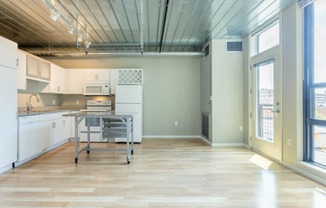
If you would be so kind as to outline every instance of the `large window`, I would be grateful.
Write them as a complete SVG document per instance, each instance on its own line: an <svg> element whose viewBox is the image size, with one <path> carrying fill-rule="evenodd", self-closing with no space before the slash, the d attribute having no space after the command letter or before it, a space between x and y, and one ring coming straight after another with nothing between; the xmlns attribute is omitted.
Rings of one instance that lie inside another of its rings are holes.
<svg viewBox="0 0 326 208"><path fill-rule="evenodd" d="M326 89L326 1L315 1L315 2L304 8L304 55L305 77L304 81L305 91L304 97L305 115L305 159L307 161L326 166Z"/></svg>

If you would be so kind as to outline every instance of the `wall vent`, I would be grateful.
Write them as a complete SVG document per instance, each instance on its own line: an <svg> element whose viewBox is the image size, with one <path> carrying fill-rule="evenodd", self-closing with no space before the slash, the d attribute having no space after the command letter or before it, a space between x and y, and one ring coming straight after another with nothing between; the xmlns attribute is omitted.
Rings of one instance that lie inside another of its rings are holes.
<svg viewBox="0 0 326 208"><path fill-rule="evenodd" d="M227 51L231 51L242 52L242 42L240 41L230 41L232 42L227 42Z"/></svg>

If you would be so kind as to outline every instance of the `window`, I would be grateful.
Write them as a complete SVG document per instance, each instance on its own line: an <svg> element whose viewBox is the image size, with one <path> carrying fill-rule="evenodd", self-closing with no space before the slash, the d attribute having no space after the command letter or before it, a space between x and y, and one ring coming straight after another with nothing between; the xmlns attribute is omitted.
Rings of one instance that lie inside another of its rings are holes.
<svg viewBox="0 0 326 208"><path fill-rule="evenodd" d="M314 3L304 8L304 67L305 71L304 80L304 107L305 111L304 116L305 126L305 130L304 134L305 138L304 160L324 166L326 166L326 86L326 52L325 48L326 42L326 1L315 1Z"/></svg>
<svg viewBox="0 0 326 208"><path fill-rule="evenodd" d="M277 21L269 27L261 32L262 33L257 34L257 53L260 53L269 49L279 44L280 37L279 22L280 21Z"/></svg>

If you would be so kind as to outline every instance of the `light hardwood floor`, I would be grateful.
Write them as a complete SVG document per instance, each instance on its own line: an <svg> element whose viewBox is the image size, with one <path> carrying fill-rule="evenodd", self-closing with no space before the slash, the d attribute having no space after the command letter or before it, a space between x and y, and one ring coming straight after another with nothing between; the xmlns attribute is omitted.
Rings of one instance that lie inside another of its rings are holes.
<svg viewBox="0 0 326 208"><path fill-rule="evenodd" d="M81 153L78 164L74 164L74 154L73 143L66 144L28 163L0 175L0 207L140 207L226 207L247 208L291 207L295 208L302 207L326 207L326 187L308 179L274 162L268 160L245 148L212 148L199 139L190 139L178 140L174 139L162 140L148 140L136 145L134 154L129 165L126 164L126 156L120 153L102 152Z"/></svg>

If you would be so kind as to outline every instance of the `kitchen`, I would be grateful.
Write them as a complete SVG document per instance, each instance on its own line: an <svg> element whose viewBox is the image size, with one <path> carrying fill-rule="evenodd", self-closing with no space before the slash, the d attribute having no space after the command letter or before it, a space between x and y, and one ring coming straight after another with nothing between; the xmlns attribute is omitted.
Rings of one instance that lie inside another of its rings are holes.
<svg viewBox="0 0 326 208"><path fill-rule="evenodd" d="M49 16L51 9L48 5L49 1L39 1L42 9L40 22L45 25L50 25L54 28L59 28L62 39L70 41L69 47L59 52L59 47L46 46L41 49L18 44L19 49L26 52L36 60L38 66L50 65L51 70L44 74L51 76L50 81L43 77L34 78L27 74L23 74L27 67L17 68L18 78L15 97L17 105L15 113L27 109L29 98L34 111L69 111L87 109L87 100L111 100L112 108L115 108L116 98L114 92L109 96L101 96L83 95L82 85L86 82L93 81L107 73L109 78L103 79L111 84L116 82L116 70L123 69L142 69L143 75L143 118L142 137L144 141L158 142L171 140L177 144L182 141L196 139L211 147L240 147L251 148L249 113L249 64L250 35L234 39L228 39L218 38L207 41L198 52L174 52L170 44L174 43L178 44L178 40L167 42L162 53L156 53L149 43L143 52L138 43L136 49L130 52L127 45L123 54L120 50L114 51L114 45L103 54L99 48L105 46L96 43L90 36L91 45L80 42L82 48L76 49L76 32L70 37L66 30L68 24L64 20L67 15L61 4L54 5L61 11L58 22L52 20ZM67 122L59 112L55 117L44 120L44 128L39 135L48 131L47 139L37 151L46 152L50 150L61 150L68 140L61 140L59 134L65 134L73 138L73 132L62 130ZM307 171L313 175L314 180L322 181L324 177L323 171L303 167L297 159L297 147L285 143L282 150L283 158L280 163L284 164L301 173ZM283 4L282 13L284 34L281 38L282 42L298 41L290 38L299 27L293 28L293 22L298 21L299 11L296 5L296 1L285 3ZM209 78L211 83L209 102L211 110L207 117L208 134L203 135L203 111L204 100L202 90L208 80L202 80L203 72L207 68L211 69ZM284 121L283 126L298 122L292 106L297 106L299 98L283 101L283 112L289 120ZM293 80L293 74L297 75L297 68L290 64L296 63L298 54L289 54L290 58L282 60L282 65L290 70L282 72L284 79ZM284 129L283 138L291 138L292 144L298 143L296 134L302 128L298 126L296 128ZM197 1L176 1L175 5L180 3L181 7L168 11L180 12L180 14L188 15L179 11L192 9ZM21 5L14 2L6 2L0 7L8 16L11 10L16 11ZM230 42L238 42L242 42L242 51L226 51L226 45ZM282 92L284 98L296 95L299 85L294 88L283 87ZM1 172L12 171L12 163L2 166ZM281 45L283 52L297 48L294 44L289 47ZM6 133L7 121L2 119L1 131ZM166 33L172 32L168 37L182 38L181 34L174 36L171 27ZM5 97L9 99L8 90L4 90L1 94L1 98ZM4 88L13 90L13 83L2 82L8 84ZM93 30L90 23L86 25L83 21L83 30L88 27ZM160 4L161 12L163 17L164 6L157 2L152 5ZM80 1L82 8L87 9L85 1ZM21 64L25 61L19 61L19 66L27 66L28 62ZM59 35L52 39L54 43L60 39ZM1 57L5 57L10 54L6 50ZM31 22L25 24L36 30ZM30 3L37 8L37 0ZM2 102L3 109L10 105ZM33 160L23 165L35 164ZM80 12L80 18L84 20L84 14ZM27 154L27 158L39 155ZM146 144L142 141L136 148ZM186 20L183 24L191 26ZM211 4L217 7L217 1ZM233 5L225 3L225 7ZM44 38L39 37L41 43ZM73 166L73 157L70 162ZM170 27L177 25L171 23ZM154 36L160 37L156 32Z"/></svg>

